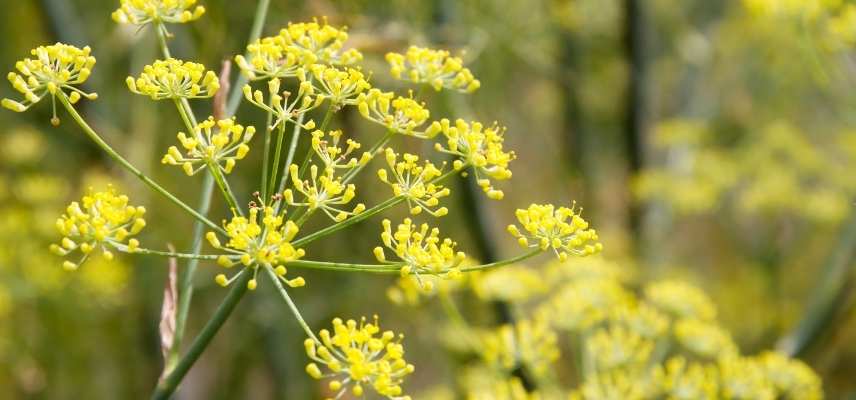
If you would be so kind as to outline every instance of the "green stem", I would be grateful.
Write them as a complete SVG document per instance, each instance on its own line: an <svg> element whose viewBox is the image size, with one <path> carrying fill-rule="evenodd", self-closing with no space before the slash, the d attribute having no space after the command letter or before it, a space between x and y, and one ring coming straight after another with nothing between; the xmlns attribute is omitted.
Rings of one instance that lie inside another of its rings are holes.
<svg viewBox="0 0 856 400"><path fill-rule="evenodd" d="M159 44L163 55L167 58L172 58L167 42L166 34L167 34L166 28L164 24L159 22L154 25L157 35Z"/></svg>
<svg viewBox="0 0 856 400"><path fill-rule="evenodd" d="M204 260L215 260L221 255L207 255L192 253L179 253L168 251L153 250L153 249L138 248L132 253L135 254L152 255L183 259Z"/></svg>
<svg viewBox="0 0 856 400"><path fill-rule="evenodd" d="M251 44L259 39L263 28L269 6L271 0L259 0L255 13L254 18L249 37L248 43ZM235 114L241 102L242 94L240 89L248 82L248 78L243 74L239 74L236 82L233 87L239 89L233 91L230 95L227 103L226 114L231 116ZM247 51L244 55L245 59L251 57Z"/></svg>
<svg viewBox="0 0 856 400"><path fill-rule="evenodd" d="M317 342L321 343L312 330L305 321L295 304L288 294L280 279L270 267L264 267L270 278L274 283L278 291L286 302L295 318L298 322L309 338L311 338Z"/></svg>
<svg viewBox="0 0 856 400"><path fill-rule="evenodd" d="M236 198L224 176L222 174L218 165L216 164L208 163L208 167L213 176L215 181L220 189L233 213L242 216L244 215L242 210L239 206Z"/></svg>
<svg viewBox="0 0 856 400"><path fill-rule="evenodd" d="M253 275L246 270L233 284L226 297L192 343L187 352L177 363L174 368L157 386L151 397L152 400L165 400L169 398L187 373L200 356L235 308L238 303L247 291L247 283Z"/></svg>
<svg viewBox="0 0 856 400"><path fill-rule="evenodd" d="M271 133L272 135L271 127L272 113L269 112L265 129L265 134L263 148L262 173L260 186L261 194L261 199L264 204L266 204L268 195L267 190L268 175L270 152Z"/></svg>
<svg viewBox="0 0 856 400"><path fill-rule="evenodd" d="M400 274L404 263L388 264L365 264L343 263L318 261L304 260L295 260L284 264L289 267L293 267L322 270L329 270L351 272L363 272L381 274ZM512 258L491 263L461 268L461 272L469 272L492 269L516 263L532 257L542 252L539 248ZM418 272L422 275L436 275L440 272Z"/></svg>
<svg viewBox="0 0 856 400"><path fill-rule="evenodd" d="M389 130L383 137L383 138L374 144L368 153L371 154L372 159L376 156L379 151L387 144L395 133L393 130ZM368 164L361 164L354 169L345 174L345 176L343 180L343 184L347 184Z"/></svg>
<svg viewBox="0 0 856 400"><path fill-rule="evenodd" d="M271 191L275 190L275 186L279 169L279 165L281 154L282 147L284 139L285 131L285 122L283 121L280 125L278 132L278 135L273 164L271 168L271 176L269 186L270 186L270 190L269 194L273 195L274 193ZM266 202L266 196L261 199Z"/></svg>
<svg viewBox="0 0 856 400"><path fill-rule="evenodd" d="M283 175L280 181L277 193L280 193L284 191L288 178L288 174L287 170L293 161L297 146L299 141L299 137L302 130L302 125L306 114L302 113L298 118L294 128L291 140L283 169Z"/></svg>
<svg viewBox="0 0 856 400"><path fill-rule="evenodd" d="M197 256L188 260L186 268L182 270L178 290L178 304L173 341L165 362L165 371L172 371L179 359L182 341L194 289L193 280L198 263L201 250L204 227L198 220L193 227L193 239L191 253ZM199 210L204 216L210 211L211 198L213 193L214 179L210 173L206 172L203 179Z"/></svg>
<svg viewBox="0 0 856 400"><path fill-rule="evenodd" d="M147 176L120 155L101 138L86 122L70 103L65 94L58 91L57 97L72 117L90 138L103 150L123 167L136 176L144 183L157 192L162 195L201 222L213 229L224 234L224 230L209 220L204 216L177 198Z"/></svg>

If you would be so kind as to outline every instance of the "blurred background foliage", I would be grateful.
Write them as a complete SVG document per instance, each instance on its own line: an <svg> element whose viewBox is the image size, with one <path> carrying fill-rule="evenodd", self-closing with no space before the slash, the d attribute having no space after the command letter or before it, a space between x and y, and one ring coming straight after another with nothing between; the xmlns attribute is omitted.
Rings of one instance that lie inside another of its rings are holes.
<svg viewBox="0 0 856 400"><path fill-rule="evenodd" d="M746 354L774 347L800 356L822 376L828 398L856 397L856 324L852 270L856 248L856 57L856 3L843 0L644 1L630 0L434 0L273 1L264 34L273 34L288 23L326 15L331 23L349 26L351 44L363 51L375 85L404 90L389 77L383 55L415 44L446 48L463 57L483 86L474 96L427 93L433 117L475 117L508 125L507 147L518 152L504 202L482 202L460 189L442 228L475 258L489 259L518 253L513 240L503 232L515 209L533 203L578 201L605 244L604 257L629 272L636 285L662 277L685 279L703 288L718 306L721 320ZM59 128L49 126L49 106L26 114L0 113L0 392L3 398L137 398L150 390L162 367L156 331L167 261L150 257L91 262L77 274L66 274L46 246L56 238L53 221L67 203L91 187L103 187L108 178L149 209L145 243L189 249L191 220L118 169L65 118ZM185 200L195 201L199 185L174 168L160 168L159 159L182 124L172 108L130 94L122 81L158 56L153 35L113 23L109 16L117 0L28 0L6 3L0 21L0 63L7 71L35 45L57 42L91 46L98 62L85 90L99 92L99 101L80 103L81 110L119 151ZM182 385L184 398L310 398L319 390L303 371L302 332L264 284L256 295L248 296ZM293 292L313 328L324 326L335 316L382 315L384 326L407 333L408 360L418 367L406 387L413 394L456 379L456 358L437 351L439 304L399 307L384 296L395 278L307 272L308 287ZM197 23L173 26L173 53L217 70L222 61L243 52L256 3L248 0L203 0L208 12ZM379 223L371 220L307 250L330 259L370 261ZM188 330L191 336L203 324L225 292L213 283L213 265L200 269ZM501 322L503 312L465 296L463 311L477 323ZM251 193L258 178L250 160L231 175L237 193ZM376 133L350 111L335 123L357 136ZM262 124L259 113L244 105L237 114L242 123ZM382 195L364 191L368 204Z"/></svg>

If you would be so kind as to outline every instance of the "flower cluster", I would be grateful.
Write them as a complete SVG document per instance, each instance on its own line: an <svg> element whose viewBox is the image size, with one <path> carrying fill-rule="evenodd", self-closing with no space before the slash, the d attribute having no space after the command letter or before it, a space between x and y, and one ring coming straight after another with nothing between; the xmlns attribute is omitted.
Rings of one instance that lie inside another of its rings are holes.
<svg viewBox="0 0 856 400"><path fill-rule="evenodd" d="M349 389L354 396L361 396L364 392L363 384L372 388L379 394L395 400L409 400L410 396L403 396L401 385L405 377L414 371L414 366L407 363L403 357L404 349L401 343L403 336L390 331L381 332L376 315L373 323L367 323L365 317L358 323L354 320L343 321L339 318L333 319L333 332L324 329L319 332L320 340L314 338L306 339L305 343L306 353L313 362L309 363L306 368L307 373L315 379L333 378L328 385L338 399ZM322 372L322 366L327 372Z"/></svg>
<svg viewBox="0 0 856 400"><path fill-rule="evenodd" d="M298 71L298 77L302 82L307 80L306 72L314 79L313 84L316 85L319 92L319 96L329 100L336 107L340 107L343 105L352 105L357 103L357 97L363 92L370 89L371 87L364 75L358 69L348 68L345 70L330 66L319 64L314 64L308 67L308 72Z"/></svg>
<svg viewBox="0 0 856 400"><path fill-rule="evenodd" d="M140 25L163 22L168 23L184 23L198 19L205 13L205 8L200 5L194 6L197 0L120 0L120 7L111 14L113 20L118 23Z"/></svg>
<svg viewBox="0 0 856 400"><path fill-rule="evenodd" d="M508 230L518 241L522 246L527 247L537 246L544 250L551 248L561 261L566 259L569 254L580 256L592 255L602 250L602 246L598 241L598 236L594 229L588 229L589 224L573 208L561 207L557 209L551 204L544 205L532 204L526 209L517 209L516 215L525 232L521 232L516 225L509 225ZM530 244L529 239L536 240L535 244Z"/></svg>
<svg viewBox="0 0 856 400"><path fill-rule="evenodd" d="M387 127L390 131L405 135L428 139L432 138L439 133L439 124L434 123L428 131L418 131L417 129L425 123L430 116L429 110L411 97L397 97L391 92L383 92L377 89L372 89L360 95L357 99L358 108L362 116L372 121Z"/></svg>
<svg viewBox="0 0 856 400"><path fill-rule="evenodd" d="M486 128L479 122L468 123L461 119L456 120L453 127L448 119L443 119L431 126L430 131L439 130L447 138L447 146L436 142L435 147L438 151L461 157L452 164L457 171L467 166L473 166L478 185L482 188L489 198L498 200L504 197L503 191L494 188L488 178L503 180L511 178L512 174L508 167L509 162L515 158L514 151L508 152L503 151L503 136L504 128L500 128L496 125Z"/></svg>
<svg viewBox="0 0 856 400"><path fill-rule="evenodd" d="M552 363L559 359L560 355L558 347L558 336L555 331L551 329L548 321L544 319L537 319L533 320L522 320L512 325L507 324L502 326L494 332L489 332L481 337L482 348L481 353L487 363L496 365L507 370L512 370L521 364L526 366L532 372L539 376L543 376L548 370Z"/></svg>
<svg viewBox="0 0 856 400"><path fill-rule="evenodd" d="M665 280L649 284L644 290L646 300L659 309L668 314L676 318L688 318L709 321L715 319L716 315L716 310L714 305L704 292L698 288L681 281L675 280Z"/></svg>
<svg viewBox="0 0 856 400"><path fill-rule="evenodd" d="M283 193L284 200L290 205L308 207L307 214L316 210L320 209L330 218L337 222L343 221L350 216L357 215L366 209L364 203L358 203L350 212L337 207L347 205L356 195L356 185L343 183L341 177L335 177L333 169L326 169L319 174L318 166L314 165L309 166L310 178L305 180L300 177L299 168L295 163L288 167L293 189L286 189ZM303 201L295 201L295 191L303 195Z"/></svg>
<svg viewBox="0 0 856 400"><path fill-rule="evenodd" d="M247 46L247 53L248 59L241 55L235 56L235 61L245 76L252 80L295 77L299 69L311 63L306 59L307 53L285 44L285 40L280 36L261 38Z"/></svg>
<svg viewBox="0 0 856 400"><path fill-rule="evenodd" d="M311 146L324 165L325 172L332 174L337 170L341 170L350 171L357 167L366 165L374 156L369 152L363 152L360 158L350 157L355 151L361 148L361 144L352 139L347 139L345 143L347 147L340 146L342 131L340 130L331 131L325 134L323 131L317 130L312 133Z"/></svg>
<svg viewBox="0 0 856 400"><path fill-rule="evenodd" d="M192 175L207 166L216 165L227 174L231 172L237 161L243 159L249 151L248 144L255 132L254 126L244 127L236 123L234 118L215 121L213 117L209 117L208 119L198 124L190 138L183 132L179 132L177 137L186 152L186 156L182 154L176 146L171 146L162 159L162 163L172 165L181 165L186 175Z"/></svg>
<svg viewBox="0 0 856 400"><path fill-rule="evenodd" d="M586 351L589 357L585 360L587 367L594 371L611 370L631 367L644 366L654 349L654 342L642 336L635 331L626 328L620 325L616 325L607 328L598 330L586 340Z"/></svg>
<svg viewBox="0 0 856 400"><path fill-rule="evenodd" d="M447 276L453 279L461 274L459 267L466 257L463 252L455 251L456 243L447 237L441 241L438 228L430 228L426 223L417 228L410 218L406 218L393 233L391 222L386 218L382 223L384 230L381 235L384 246L393 251L404 264L401 269L401 275L414 275L425 274ZM379 246L374 249L374 256L382 263L388 263L383 248Z"/></svg>
<svg viewBox="0 0 856 400"><path fill-rule="evenodd" d="M206 98L214 96L220 87L218 77L211 71L206 71L204 65L192 62L187 62L172 58L165 60L158 60L150 65L146 65L138 78L128 77L126 83L131 92L149 96L152 100L191 98Z"/></svg>
<svg viewBox="0 0 856 400"><path fill-rule="evenodd" d="M224 227L229 240L224 247L215 232L208 232L205 237L214 248L226 251L229 255L220 256L217 263L228 268L240 263L252 268L254 276L248 283L248 287L252 290L257 287L255 276L260 265L269 268L273 268L278 276L287 284L292 287L299 287L305 284L304 278L299 277L288 280L283 277L287 271L283 264L303 257L306 252L302 249L296 248L290 243L299 230L298 226L290 220L285 221L283 215L277 214L273 207L266 207L260 215L260 208L254 207L249 210L249 217L238 215L234 216L227 224L224 220ZM216 277L217 283L223 286L227 286L246 270L243 270L228 280L222 273Z"/></svg>
<svg viewBox="0 0 856 400"><path fill-rule="evenodd" d="M74 105L82 96L94 101L98 96L94 93L88 94L73 86L81 84L87 80L96 61L94 57L90 55L91 51L88 46L81 49L71 45L58 43L48 46L40 46L30 51L35 58L26 58L17 62L16 67L19 73L11 72L6 76L14 88L24 96L24 100L19 102L5 97L2 101L2 106L15 112L23 112L49 94L55 102L56 95L65 96L65 90L71 91L68 95L68 101ZM54 105L54 115L51 121L54 125L59 124Z"/></svg>
<svg viewBox="0 0 856 400"><path fill-rule="evenodd" d="M131 237L137 234L147 225L143 217L146 211L144 207L129 206L127 196L118 194L114 188L110 187L105 191L90 193L82 198L81 202L72 202L66 209L66 213L56 220L56 227L63 237L60 244L51 244L51 251L58 255L65 256L79 249L82 254L79 262L65 261L62 266L68 270L75 270L87 259L94 250L101 250L105 259L112 259L113 255L108 248L114 248L122 251L133 252L138 249L139 241Z"/></svg>
<svg viewBox="0 0 856 400"><path fill-rule="evenodd" d="M467 68L463 67L463 61L458 57L452 57L448 51L410 46L405 54L395 53L387 53L386 58L391 68L390 73L397 79L407 79L415 83L431 85L435 90L439 91L444 88L470 93L480 88L480 83Z"/></svg>
<svg viewBox="0 0 856 400"><path fill-rule="evenodd" d="M420 165L418 156L406 153L402 155L402 160L398 162L398 156L392 149L386 148L386 160L389 167L389 172L382 168L377 171L379 179L392 187L394 196L404 196L407 201L411 214L420 214L423 210L436 217L447 215L448 211L446 207L437 207L441 198L450 195L450 190L439 183L434 183L435 178L441 176L441 171L429 160ZM394 181L389 180L390 174L394 177Z"/></svg>
<svg viewBox="0 0 856 400"><path fill-rule="evenodd" d="M327 24L325 18L320 24L317 20L307 23L289 23L287 27L280 31L279 36L286 46L291 46L302 50L311 55L310 63L321 63L333 65L349 65L362 60L362 54L355 49L342 50L348 36L346 28L337 28Z"/></svg>
<svg viewBox="0 0 856 400"><path fill-rule="evenodd" d="M314 89L308 81L303 81L299 86L297 96L290 102L291 93L287 91L279 92L281 83L279 78L273 78L268 83L269 101L265 102L263 93L259 90L253 91L250 85L245 85L242 89L245 99L256 106L275 117L268 129L272 130L278 127L284 128L285 122L298 123L299 117L319 106L325 98L321 96L314 96ZM300 123L302 128L309 130L314 128L316 123L312 120Z"/></svg>

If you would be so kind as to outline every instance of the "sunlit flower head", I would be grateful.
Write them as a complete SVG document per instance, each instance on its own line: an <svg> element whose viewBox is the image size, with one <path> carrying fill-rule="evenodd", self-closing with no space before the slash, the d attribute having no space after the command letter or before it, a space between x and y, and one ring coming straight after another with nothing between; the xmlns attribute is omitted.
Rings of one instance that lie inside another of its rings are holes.
<svg viewBox="0 0 856 400"><path fill-rule="evenodd" d="M113 20L118 23L127 24L143 25L149 23L184 23L198 19L205 13L205 8L200 5L194 6L198 0L120 0L120 7L111 14Z"/></svg>
<svg viewBox="0 0 856 400"><path fill-rule="evenodd" d="M296 125L300 117L323 103L324 97L315 94L315 90L307 80L300 83L296 97L287 91L280 92L281 82L279 78L273 78L268 83L269 97L266 101L261 89L253 91L251 85L245 85L242 89L245 99L252 104L273 116L272 124L267 127L271 131L278 127L282 128L286 121ZM301 127L308 130L315 129L315 123L312 119L301 123Z"/></svg>
<svg viewBox="0 0 856 400"><path fill-rule="evenodd" d="M549 323L541 318L532 320L524 319L512 325L503 325L495 331L484 334L481 339L480 354L489 365L495 365L506 370L511 371L521 364L526 366L528 370L537 375L541 376L547 373L554 362L558 360L560 356L557 334L552 330Z"/></svg>
<svg viewBox="0 0 856 400"><path fill-rule="evenodd" d="M279 32L279 37L283 39L284 45L305 51L312 56L311 63L320 63L332 65L349 65L362 60L362 54L355 49L343 50L344 44L348 37L347 28L337 28L327 24L326 17L320 23L316 20L306 23L291 23Z"/></svg>
<svg viewBox="0 0 856 400"><path fill-rule="evenodd" d="M647 363L654 349L654 342L638 334L619 325L614 325L607 328L598 329L586 339L585 344L587 359L583 361L588 363L587 367L600 371L643 366Z"/></svg>
<svg viewBox="0 0 856 400"><path fill-rule="evenodd" d="M677 341L681 346L692 354L698 357L711 360L723 357L734 356L738 354L738 350L729 333L725 330L714 323L701 321L696 319L684 319L675 323L674 330L674 334Z"/></svg>
<svg viewBox="0 0 856 400"><path fill-rule="evenodd" d="M437 92L443 88L470 93L480 88L480 83L467 68L463 67L463 61L458 57L452 57L448 51L410 46L405 54L391 52L386 55L386 59L390 65L390 73L397 79L408 80L415 83L431 85Z"/></svg>
<svg viewBox="0 0 856 400"><path fill-rule="evenodd" d="M666 332L669 327L670 321L668 317L653 307L645 303L631 302L619 305L610 310L609 320L611 324L623 327L630 331L634 332L644 338L654 340L661 338Z"/></svg>
<svg viewBox="0 0 856 400"><path fill-rule="evenodd" d="M487 271L474 278L472 286L475 294L482 300L488 301L493 300L517 303L527 301L536 295L544 293L547 289L547 285L537 272L523 265L512 265Z"/></svg>
<svg viewBox="0 0 856 400"><path fill-rule="evenodd" d="M522 247L538 247L544 250L551 249L560 260L565 260L569 255L580 256L587 256L602 251L602 245L598 241L598 235L594 229L589 229L588 224L574 208L561 207L557 209L551 204L544 205L532 204L526 209L520 209L516 210L516 216L522 227L523 231L513 224L508 226L508 231L516 238ZM536 241L530 244L530 240Z"/></svg>
<svg viewBox="0 0 856 400"><path fill-rule="evenodd" d="M169 148L167 154L163 156L162 163L172 165L180 165L187 175L192 175L210 165L216 165L227 174L231 173L237 161L243 159L249 151L249 143L255 133L255 129L252 125L245 128L235 122L234 118L215 121L212 116L197 125L194 132L189 136L183 132L179 132L177 137L185 151L183 155L175 145Z"/></svg>
<svg viewBox="0 0 856 400"><path fill-rule="evenodd" d="M415 368L404 359L403 336L390 331L381 332L376 315L373 323L368 323L364 317L359 323L354 320L343 321L339 318L333 319L333 333L324 328L319 332L320 342L312 337L304 342L307 355L313 361L307 365L306 372L315 379L330 379L328 386L338 399L349 391L356 397L363 396L365 385L371 388L377 393L390 399L403 400L411 398L402 394L403 390L401 386L405 377L413 372Z"/></svg>
<svg viewBox="0 0 856 400"><path fill-rule="evenodd" d="M312 138L311 145L313 150L324 165L324 169L332 174L336 171L343 171L348 172L359 166L363 166L369 162L372 158L372 154L368 152L363 152L359 158L355 157L357 151L362 147L360 143L352 139L346 139L342 144L342 130L337 130L326 132L317 130L312 133Z"/></svg>
<svg viewBox="0 0 856 400"><path fill-rule="evenodd" d="M292 287L299 287L305 284L304 278L300 277L285 280L286 268L282 264L299 259L305 255L305 250L293 247L291 242L300 229L295 223L289 220L285 220L283 214L277 214L273 207L266 207L262 209L251 206L248 217L236 215L228 222L224 222L224 227L229 240L223 246L215 232L207 232L206 238L212 247L229 253L220 257L217 261L220 265L229 268L239 263L249 267L254 275L252 279L248 281L248 286L251 290L256 288L256 275L260 266L273 269L278 277L285 283ZM227 286L248 270L244 269L227 280L225 275L221 274L216 277L216 282L222 286Z"/></svg>
<svg viewBox="0 0 856 400"><path fill-rule="evenodd" d="M285 40L282 36L264 37L247 46L247 59L242 55L235 56L235 62L247 77L252 80L295 77L299 68L309 66L315 57L308 53L286 44Z"/></svg>
<svg viewBox="0 0 856 400"><path fill-rule="evenodd" d="M148 96L155 100L187 98L206 98L214 96L220 87L218 77L211 71L206 71L204 65L192 62L187 62L172 58L165 60L158 60L150 65L146 65L138 78L128 77L126 83L129 89L134 93Z"/></svg>
<svg viewBox="0 0 856 400"><path fill-rule="evenodd" d="M366 78L359 70L351 68L343 69L319 64L315 64L308 67L308 71L298 70L298 78L302 82L307 80L307 73L313 78L312 84L315 86L319 96L329 100L334 106L339 107L343 105L352 105L357 103L357 97L363 92L370 89L371 87Z"/></svg>
<svg viewBox="0 0 856 400"><path fill-rule="evenodd" d="M387 147L385 154L389 170L383 168L378 170L378 176L381 181L391 186L395 196L404 196L407 201L411 214L416 215L424 211L436 217L447 215L448 211L447 207L438 207L440 199L449 195L451 191L442 185L432 182L441 175L441 171L430 160L419 164L419 157L412 154L404 153L399 161L398 155L391 149Z"/></svg>
<svg viewBox="0 0 856 400"><path fill-rule="evenodd" d="M637 400L657 398L658 387L654 383L647 369L633 368L635 369L619 369L590 374L586 376L580 388L572 392L568 398L570 400L607 400L630 399Z"/></svg>
<svg viewBox="0 0 856 400"><path fill-rule="evenodd" d="M446 137L446 147L439 143L435 143L436 150L459 157L452 165L458 170L468 166L472 166L478 184L491 199L503 199L503 192L492 186L490 179L503 180L511 178L512 172L508 169L508 165L515 157L515 152L504 152L503 147L503 134L506 128L501 128L495 125L486 128L479 122L469 122L459 119L452 125L448 119L433 122L426 132L427 136L431 137L439 131Z"/></svg>
<svg viewBox="0 0 856 400"><path fill-rule="evenodd" d="M91 49L87 46L81 49L71 45L57 43L53 45L41 46L31 50L31 54L35 58L26 58L16 62L16 68L19 72L9 72L7 77L14 89L24 95L24 99L20 101L4 98L1 106L16 112L23 112L49 94L52 98L54 111L51 122L55 125L59 125L59 120L56 115L56 96L60 95L67 98L70 103L75 104L82 96L92 100L97 99L97 93L88 94L73 86L82 84L87 80L96 61L94 57L90 55Z"/></svg>
<svg viewBox="0 0 856 400"><path fill-rule="evenodd" d="M720 375L720 398L739 400L772 400L776 399L776 391L766 374L764 367L760 361L754 358L734 356L721 358L718 363Z"/></svg>
<svg viewBox="0 0 856 400"><path fill-rule="evenodd" d="M91 192L84 196L80 202L73 202L66 208L66 212L56 222L56 227L63 237L60 243L51 245L50 250L57 255L67 256L80 249L81 257L75 262L67 260L62 266L68 270L75 270L90 257L93 251L100 251L107 260L114 258L110 248L131 253L138 249L139 241L132 237L140 232L146 225L143 215L146 211L144 207L129 206L127 196L118 194L114 188L108 187L107 191Z"/></svg>
<svg viewBox="0 0 856 400"><path fill-rule="evenodd" d="M382 222L384 230L381 235L384 246L395 254L404 264L401 269L401 275L407 275L412 274L418 277L421 274L439 275L454 278L460 276L461 272L459 267L466 257L463 252L455 251L456 243L449 238L440 239L439 228L430 228L427 223L417 227L411 219L407 218L393 231L391 221L387 219ZM378 246L374 250L374 254L378 260L383 263L400 264L400 262L390 262L386 259L383 247Z"/></svg>
<svg viewBox="0 0 856 400"><path fill-rule="evenodd" d="M673 357L665 362L663 366L658 366L655 370L654 378L663 395L670 399L679 400L720 400L718 383L719 379L716 365L707 364L691 363L682 357Z"/></svg>
<svg viewBox="0 0 856 400"><path fill-rule="evenodd" d="M689 318L703 320L713 320L716 316L716 310L714 304L703 291L696 287L681 281L675 280L667 280L652 283L646 286L644 291L646 300L661 310L678 319Z"/></svg>
<svg viewBox="0 0 856 400"><path fill-rule="evenodd" d="M358 108L362 116L385 127L391 131L405 135L428 139L440 133L436 128L430 131L418 130L428 119L431 112L422 104L410 97L395 96L393 92L383 92L377 89L372 89L361 94L357 99Z"/></svg>
<svg viewBox="0 0 856 400"><path fill-rule="evenodd" d="M356 195L356 185L342 182L342 178L334 175L335 170L327 169L321 170L314 164L309 167L309 179L300 178L299 166L292 164L289 168L289 173L293 189L286 189L283 193L283 197L289 205L307 207L310 213L316 210L322 210L328 217L337 222L342 221L365 210L365 205L359 202L352 208L347 209L343 207L349 204Z"/></svg>

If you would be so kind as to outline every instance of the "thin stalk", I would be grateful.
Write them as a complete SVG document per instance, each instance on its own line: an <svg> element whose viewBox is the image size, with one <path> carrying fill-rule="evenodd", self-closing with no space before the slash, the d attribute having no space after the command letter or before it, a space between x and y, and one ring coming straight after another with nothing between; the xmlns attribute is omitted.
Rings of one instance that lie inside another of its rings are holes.
<svg viewBox="0 0 856 400"><path fill-rule="evenodd" d="M270 188L269 194L273 195L274 193L271 191L275 190L275 186L278 173L282 147L284 141L285 131L285 122L283 121L280 125L278 132L278 135L276 147L274 154L273 164L271 168L271 176L269 184ZM263 197L263 200L266 201L266 197Z"/></svg>
<svg viewBox="0 0 856 400"><path fill-rule="evenodd" d="M376 156L379 151L387 144L395 133L396 132L392 130L388 130L386 134L382 138L382 139L375 143L369 151L368 153L371 154L372 159ZM343 180L343 184L348 184L367 164L361 164L354 169L345 174L345 176Z"/></svg>
<svg viewBox="0 0 856 400"><path fill-rule="evenodd" d="M200 258L204 227L198 220L193 227L193 239L191 251L198 258L192 258L187 262L187 266L181 272L178 295L178 304L173 341L165 362L165 371L172 371L179 359L182 341L194 289L193 280ZM206 216L209 211L214 184L213 176L207 170L203 179L199 205L199 212Z"/></svg>
<svg viewBox="0 0 856 400"><path fill-rule="evenodd" d="M152 400L165 400L169 398L190 369L234 310L236 306L247 291L247 283L253 274L244 272L233 284L228 293L215 312L192 343L185 355L180 358L175 367L157 386L151 397Z"/></svg>
<svg viewBox="0 0 856 400"><path fill-rule="evenodd" d="M260 185L262 201L265 203L268 195L267 190L268 175L270 152L271 132L270 121L272 118L272 114L268 113L268 122L265 128L265 134L263 148L262 172ZM284 124L283 120L282 124Z"/></svg>
<svg viewBox="0 0 856 400"><path fill-rule="evenodd" d="M135 254L152 255L183 259L208 260L215 260L221 255L208 255L192 253L180 253L169 251L164 251L142 248L138 248L132 253Z"/></svg>
<svg viewBox="0 0 856 400"><path fill-rule="evenodd" d="M405 263L381 264L364 264L344 263L304 260L296 260L284 264L289 267L323 270L329 270L351 272L363 272L381 274L401 274L401 268ZM532 257L543 252L539 248L512 258L491 263L461 268L461 272L470 272L497 268L519 262ZM418 272L422 275L437 275L441 272Z"/></svg>
<svg viewBox="0 0 856 400"><path fill-rule="evenodd" d="M315 335L304 319L293 301L288 294L285 288L279 278L275 273L271 267L264 267L270 278L274 283L278 291L286 302L295 318L309 338L311 338L317 342L321 343Z"/></svg>
<svg viewBox="0 0 856 400"><path fill-rule="evenodd" d="M460 331L461 334L473 349L477 349L479 345L478 341L472 336L472 331L470 326L461 312L448 292L444 291L440 291L438 296L443 309L447 316Z"/></svg>
<svg viewBox="0 0 856 400"><path fill-rule="evenodd" d="M167 42L167 32L166 28L164 24L159 22L154 25L157 35L159 44L163 55L167 58L172 58Z"/></svg>
<svg viewBox="0 0 856 400"><path fill-rule="evenodd" d="M270 2L270 0L258 0L253 22L250 33L248 43L251 44L259 39L263 28ZM234 90L230 95L227 103L226 114L230 116L235 114L241 102L242 94L240 90ZM243 74L239 74L236 84L232 87L237 88L241 88L248 82L248 78ZM248 58L250 53L246 52L243 57Z"/></svg>
<svg viewBox="0 0 856 400"><path fill-rule="evenodd" d="M147 176L120 155L101 138L86 122L70 103L64 93L58 92L56 96L72 117L84 131L98 146L123 167L137 177L156 192L162 195L201 222L215 230L224 234L224 230L209 220L204 216L177 198Z"/></svg>
<svg viewBox="0 0 856 400"><path fill-rule="evenodd" d="M219 165L209 163L208 167L213 176L215 181L223 194L233 213L237 213L238 215L243 216L243 211L239 206L236 198L224 176L221 173Z"/></svg>
<svg viewBox="0 0 856 400"><path fill-rule="evenodd" d="M291 140L283 169L283 174L278 189L277 193L284 191L288 176L287 170L293 161L297 146L299 141L299 137L302 130L302 125L306 114L302 113L298 118L293 131Z"/></svg>
<svg viewBox="0 0 856 400"><path fill-rule="evenodd" d="M314 149L310 146L304 159L298 171L298 177L302 178L312 158L313 153ZM325 131L331 119L333 114L333 110L334 106L332 105L328 107L324 117L320 126L318 129L322 131Z"/></svg>

